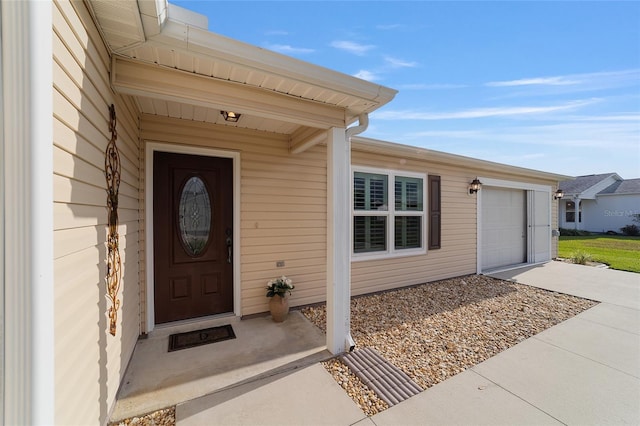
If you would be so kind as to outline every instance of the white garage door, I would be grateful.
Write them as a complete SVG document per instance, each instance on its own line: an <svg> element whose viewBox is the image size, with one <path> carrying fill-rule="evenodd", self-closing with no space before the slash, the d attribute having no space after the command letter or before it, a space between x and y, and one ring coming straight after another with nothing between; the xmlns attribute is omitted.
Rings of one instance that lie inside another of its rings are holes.
<svg viewBox="0 0 640 426"><path fill-rule="evenodd" d="M483 270L523 263L527 263L527 224L526 191L517 189L483 187L482 191L481 210L481 265Z"/></svg>

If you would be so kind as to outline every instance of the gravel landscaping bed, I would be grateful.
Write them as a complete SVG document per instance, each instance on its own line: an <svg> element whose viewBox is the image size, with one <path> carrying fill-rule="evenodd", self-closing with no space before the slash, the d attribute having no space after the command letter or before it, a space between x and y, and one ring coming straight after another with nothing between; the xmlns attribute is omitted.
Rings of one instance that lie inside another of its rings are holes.
<svg viewBox="0 0 640 426"><path fill-rule="evenodd" d="M483 276L472 275L351 299L351 332L357 348L370 347L407 374L422 388L426 389L487 359L512 346L597 304L588 300ZM389 407L368 388L339 359L332 359L322 364L361 409L370 416ZM325 332L326 312L325 305L303 308L301 313Z"/></svg>
<svg viewBox="0 0 640 426"><path fill-rule="evenodd" d="M162 409L148 414L127 419L120 422L114 422L109 424L109 426L175 426L175 407L169 407L171 408Z"/></svg>

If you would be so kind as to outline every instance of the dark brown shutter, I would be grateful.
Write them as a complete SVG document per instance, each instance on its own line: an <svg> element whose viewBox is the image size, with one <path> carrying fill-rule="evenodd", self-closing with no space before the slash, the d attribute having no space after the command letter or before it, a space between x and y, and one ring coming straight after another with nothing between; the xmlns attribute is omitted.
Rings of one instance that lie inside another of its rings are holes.
<svg viewBox="0 0 640 426"><path fill-rule="evenodd" d="M428 178L429 204L428 209L429 209L428 226L429 231L428 242L429 240L428 249L437 249L441 248L441 201L440 176L433 175L429 175Z"/></svg>

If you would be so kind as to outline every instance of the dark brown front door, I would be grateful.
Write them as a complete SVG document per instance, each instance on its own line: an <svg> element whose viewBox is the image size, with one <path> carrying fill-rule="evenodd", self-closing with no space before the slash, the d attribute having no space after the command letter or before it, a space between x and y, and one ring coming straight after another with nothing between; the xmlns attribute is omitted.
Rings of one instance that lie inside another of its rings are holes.
<svg viewBox="0 0 640 426"><path fill-rule="evenodd" d="M232 237L233 223L232 160L227 158L210 157L160 152L154 152L154 159L154 281L155 323L163 323L233 311L233 284Z"/></svg>

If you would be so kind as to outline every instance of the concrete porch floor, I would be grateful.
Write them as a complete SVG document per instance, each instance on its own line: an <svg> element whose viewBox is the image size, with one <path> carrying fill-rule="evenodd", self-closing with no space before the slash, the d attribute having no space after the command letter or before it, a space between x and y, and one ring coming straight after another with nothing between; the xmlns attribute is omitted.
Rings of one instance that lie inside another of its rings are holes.
<svg viewBox="0 0 640 426"><path fill-rule="evenodd" d="M175 327L158 328L151 333L148 338L139 340L120 388L115 406L110 421L118 421L224 390L231 389L252 382L297 369L328 359L332 356L326 349L326 337L320 330L304 318L300 311L291 311L287 320L282 323L274 323L269 316L243 320L232 316L190 323ZM168 353L169 334L217 326L227 324L232 325L237 338Z"/></svg>

